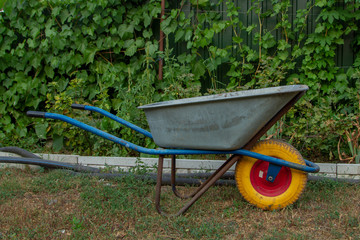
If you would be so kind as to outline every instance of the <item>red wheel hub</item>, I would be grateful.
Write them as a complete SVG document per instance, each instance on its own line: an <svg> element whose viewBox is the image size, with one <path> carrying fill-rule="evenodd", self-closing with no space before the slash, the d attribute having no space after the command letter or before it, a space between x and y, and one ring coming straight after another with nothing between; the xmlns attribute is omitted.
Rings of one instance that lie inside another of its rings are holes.
<svg viewBox="0 0 360 240"><path fill-rule="evenodd" d="M269 162L258 160L253 166L250 173L250 177L251 183L254 189L260 194L268 197L272 197L277 196L283 193L287 190L290 185L292 179L291 170L287 167L282 167L280 171L273 182L267 181L266 179L269 166Z"/></svg>

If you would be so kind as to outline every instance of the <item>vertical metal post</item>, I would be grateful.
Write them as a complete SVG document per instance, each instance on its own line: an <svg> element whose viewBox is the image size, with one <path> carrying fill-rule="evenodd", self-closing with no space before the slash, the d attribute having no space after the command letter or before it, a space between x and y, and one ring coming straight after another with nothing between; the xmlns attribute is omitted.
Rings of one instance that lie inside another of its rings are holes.
<svg viewBox="0 0 360 240"><path fill-rule="evenodd" d="M160 34L159 45L159 49L162 53L164 50L164 34L161 28L161 24L163 21L163 17L165 14L165 0L161 0L161 11L160 28ZM159 63L159 67L158 76L159 80L162 80L163 78L163 60L164 59L160 58Z"/></svg>

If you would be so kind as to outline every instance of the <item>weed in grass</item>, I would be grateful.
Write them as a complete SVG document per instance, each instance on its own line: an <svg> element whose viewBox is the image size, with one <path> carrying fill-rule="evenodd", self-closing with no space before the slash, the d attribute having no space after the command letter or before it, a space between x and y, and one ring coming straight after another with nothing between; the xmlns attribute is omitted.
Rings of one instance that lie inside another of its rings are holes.
<svg viewBox="0 0 360 240"><path fill-rule="evenodd" d="M116 166L112 166L107 164L106 162L105 165L101 170L101 172L106 173L115 173L117 168Z"/></svg>
<svg viewBox="0 0 360 240"><path fill-rule="evenodd" d="M70 223L72 232L71 237L73 239L89 239L91 235L91 231L89 231L89 227L86 221L84 216L82 217L73 216L69 222Z"/></svg>
<svg viewBox="0 0 360 240"><path fill-rule="evenodd" d="M83 229L83 220L78 219L76 216L74 216L71 222L72 226L72 229L75 230Z"/></svg>
<svg viewBox="0 0 360 240"><path fill-rule="evenodd" d="M222 217L225 218L223 217L228 218L232 217L240 210L237 207L227 207L229 208L225 208L223 211Z"/></svg>
<svg viewBox="0 0 360 240"><path fill-rule="evenodd" d="M135 166L130 168L129 171L129 172L140 175L143 175L149 172L157 169L157 165L151 166L146 165L140 158L137 158L135 164Z"/></svg>
<svg viewBox="0 0 360 240"><path fill-rule="evenodd" d="M360 120L359 122L360 116L355 116L357 117L350 117L352 118L351 122L352 128L353 129L345 130L346 140L348 145L348 149L349 155L348 155L344 152L340 150L340 146L342 139L341 135L338 144L338 150L339 158L341 161L345 161L350 163L354 161L356 164L360 164ZM359 111L360 109L360 97L358 93L359 103Z"/></svg>

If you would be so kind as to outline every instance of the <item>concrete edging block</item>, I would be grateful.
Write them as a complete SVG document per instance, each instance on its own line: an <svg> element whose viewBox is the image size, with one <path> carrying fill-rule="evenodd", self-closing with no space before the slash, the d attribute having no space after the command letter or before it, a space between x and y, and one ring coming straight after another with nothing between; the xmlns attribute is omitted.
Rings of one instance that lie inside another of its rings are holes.
<svg viewBox="0 0 360 240"><path fill-rule="evenodd" d="M337 164L337 173L341 175L360 175L360 164Z"/></svg>
<svg viewBox="0 0 360 240"><path fill-rule="evenodd" d="M177 159L176 162L176 167L182 169L188 169L207 170L215 170L221 166L224 162L225 161L219 160L205 160L187 159Z"/></svg>
<svg viewBox="0 0 360 240"><path fill-rule="evenodd" d="M326 163L319 163L316 165L319 165L320 169L321 174L322 173L331 174L336 174L337 172L337 168L336 164Z"/></svg>
<svg viewBox="0 0 360 240"><path fill-rule="evenodd" d="M337 178L340 179L351 179L358 180L360 179L360 175L352 175L354 174L350 175L344 174L342 175L337 175Z"/></svg>
<svg viewBox="0 0 360 240"><path fill-rule="evenodd" d="M19 155L11 153L4 152L0 152L0 156L7 157L21 157Z"/></svg>
<svg viewBox="0 0 360 240"><path fill-rule="evenodd" d="M78 164L87 166L88 165L105 165L106 161L105 162L105 157L101 157L87 156L79 156L78 159Z"/></svg>
<svg viewBox="0 0 360 240"><path fill-rule="evenodd" d="M64 162L74 164L78 164L78 160L79 156L77 155L72 155L54 154L48 154L38 153L34 155L36 155L40 157L45 160L49 160L53 161Z"/></svg>
<svg viewBox="0 0 360 240"><path fill-rule="evenodd" d="M149 167L154 167L152 166L157 165L158 160L154 158L141 158L123 157L109 157L104 159L107 165L114 166L120 165L121 166L134 166L138 163L140 162Z"/></svg>

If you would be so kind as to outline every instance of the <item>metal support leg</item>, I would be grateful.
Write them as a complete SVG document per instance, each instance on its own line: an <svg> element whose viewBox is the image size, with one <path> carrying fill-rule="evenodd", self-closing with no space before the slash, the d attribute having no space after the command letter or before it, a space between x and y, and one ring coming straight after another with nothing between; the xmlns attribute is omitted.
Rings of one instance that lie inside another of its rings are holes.
<svg viewBox="0 0 360 240"><path fill-rule="evenodd" d="M193 194L193 196L189 196L192 198L175 214L169 214L163 211L160 206L160 201L162 181L163 164L164 156L160 155L162 156L159 156L157 180L156 189L155 203L157 211L162 215L167 216L178 216L186 212L204 193L219 179L220 179L223 174L227 172L229 168L235 164L240 158L240 156L238 155L233 155L218 169L212 174L210 178L199 187Z"/></svg>
<svg viewBox="0 0 360 240"><path fill-rule="evenodd" d="M199 191L198 189L192 193L188 195L183 195L179 193L176 187L176 157L177 156L173 155L171 157L171 184L172 190L175 196L182 199L187 199L192 197Z"/></svg>

